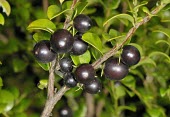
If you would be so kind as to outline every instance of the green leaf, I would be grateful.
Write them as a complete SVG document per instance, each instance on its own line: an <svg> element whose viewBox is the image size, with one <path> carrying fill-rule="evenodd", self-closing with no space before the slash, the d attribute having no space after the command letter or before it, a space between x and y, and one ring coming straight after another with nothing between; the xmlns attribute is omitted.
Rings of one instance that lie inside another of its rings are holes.
<svg viewBox="0 0 170 117"><path fill-rule="evenodd" d="M91 55L89 51L88 50L83 54L78 56L74 55L71 55L71 57L73 61L73 62L75 65L79 65L85 63L89 63L91 59Z"/></svg>
<svg viewBox="0 0 170 117"><path fill-rule="evenodd" d="M125 110L129 110L135 112L136 110L136 106L134 105L130 105L126 106L119 106L119 110L121 111Z"/></svg>
<svg viewBox="0 0 170 117"><path fill-rule="evenodd" d="M3 106L3 109L2 106L0 106L0 114L2 112L6 112L12 109L14 105L14 97L12 93L6 90L0 90L0 97L1 101L0 99L0 105L4 105Z"/></svg>
<svg viewBox="0 0 170 117"><path fill-rule="evenodd" d="M110 4L112 9L117 9L119 5L121 0L113 0L111 4Z"/></svg>
<svg viewBox="0 0 170 117"><path fill-rule="evenodd" d="M144 1L138 5L133 9L135 12L138 11L138 10L140 7L145 5L149 3L146 1Z"/></svg>
<svg viewBox="0 0 170 117"><path fill-rule="evenodd" d="M76 6L77 12L77 14L81 14L88 5L88 2L78 2Z"/></svg>
<svg viewBox="0 0 170 117"><path fill-rule="evenodd" d="M3 81L1 77L0 78L0 87L4 86L3 85Z"/></svg>
<svg viewBox="0 0 170 117"><path fill-rule="evenodd" d="M47 11L47 15L50 20L56 17L57 15L55 14L58 14L61 10L61 6L57 5L53 5L49 6Z"/></svg>
<svg viewBox="0 0 170 117"><path fill-rule="evenodd" d="M158 108L149 108L151 109L147 109L147 111L150 116L151 117L160 117L161 115L161 110Z"/></svg>
<svg viewBox="0 0 170 117"><path fill-rule="evenodd" d="M164 4L166 4L170 3L170 0L162 0L160 1Z"/></svg>
<svg viewBox="0 0 170 117"><path fill-rule="evenodd" d="M131 88L135 89L136 85L136 81L134 77L130 75L127 76L120 81L126 86L130 88Z"/></svg>
<svg viewBox="0 0 170 117"><path fill-rule="evenodd" d="M17 58L15 58L12 60L14 72L20 72L24 70L27 66L27 63L21 59ZM22 66L22 67L21 68L21 66Z"/></svg>
<svg viewBox="0 0 170 117"><path fill-rule="evenodd" d="M27 28L29 30L34 30L38 29L48 31L50 33L55 33L53 32L57 29L56 28L55 24L51 21L47 19L39 19L34 21L30 24L29 25Z"/></svg>
<svg viewBox="0 0 170 117"><path fill-rule="evenodd" d="M51 36L51 34L47 32L37 32L39 33L35 33L33 36L34 40L37 42L41 41L42 40L50 40Z"/></svg>
<svg viewBox="0 0 170 117"><path fill-rule="evenodd" d="M165 40L158 40L155 44L163 43L169 45L170 47L170 42L169 42Z"/></svg>
<svg viewBox="0 0 170 117"><path fill-rule="evenodd" d="M168 90L170 89L166 89L161 87L159 92L160 92L161 97L164 97L166 95L167 91Z"/></svg>
<svg viewBox="0 0 170 117"><path fill-rule="evenodd" d="M134 19L131 15L125 14L120 14L116 15L110 18L106 21L104 22L103 26L105 26L108 22L112 21L112 20L117 18L118 19L125 19L129 21L134 25Z"/></svg>
<svg viewBox="0 0 170 117"><path fill-rule="evenodd" d="M37 62L41 68L42 68L46 71L49 71L50 65L49 63L42 63L37 61Z"/></svg>
<svg viewBox="0 0 170 117"><path fill-rule="evenodd" d="M13 96L16 101L19 97L20 93L18 88L15 87L11 87L7 90L10 91L13 95Z"/></svg>
<svg viewBox="0 0 170 117"><path fill-rule="evenodd" d="M156 51L157 52L154 52L150 53L148 57L150 57L150 58L154 56L161 56L159 55L163 56L169 60L167 61L170 61L170 57L166 54L165 53Z"/></svg>
<svg viewBox="0 0 170 117"><path fill-rule="evenodd" d="M66 0L58 0L60 1L60 5L61 4Z"/></svg>
<svg viewBox="0 0 170 117"><path fill-rule="evenodd" d="M82 102L78 103L80 104L78 109L74 112L74 117L85 117L86 115L87 110L87 106L86 106L85 102L80 101Z"/></svg>
<svg viewBox="0 0 170 117"><path fill-rule="evenodd" d="M115 92L114 93L116 94L114 94L117 99L118 99L125 96L126 94L125 89L122 85L118 84L117 86L115 83Z"/></svg>
<svg viewBox="0 0 170 117"><path fill-rule="evenodd" d="M47 79L43 79L39 81L38 88L42 90L42 89L47 88L48 80Z"/></svg>
<svg viewBox="0 0 170 117"><path fill-rule="evenodd" d="M6 0L0 0L0 6L2 7L3 11L4 12L5 12L7 16L9 16L11 11L11 8L9 4Z"/></svg>
<svg viewBox="0 0 170 117"><path fill-rule="evenodd" d="M0 24L3 25L4 25L5 21L3 16L0 12Z"/></svg>
<svg viewBox="0 0 170 117"><path fill-rule="evenodd" d="M131 67L131 69L135 69L135 68L144 64L150 64L154 66L155 68L156 66L156 64L154 60L148 57L144 57L146 58L141 58L141 59L138 64L135 65Z"/></svg>
<svg viewBox="0 0 170 117"><path fill-rule="evenodd" d="M2 62L0 60L0 65L2 65Z"/></svg>
<svg viewBox="0 0 170 117"><path fill-rule="evenodd" d="M102 49L103 49L101 40L99 39L101 38L97 37L99 36L93 33L88 32L84 34L83 33L82 39L89 44L95 48L100 52L102 53Z"/></svg>
<svg viewBox="0 0 170 117"><path fill-rule="evenodd" d="M158 27L160 29L153 30L153 32L160 32L164 34L169 38L170 38L170 30L168 28Z"/></svg>

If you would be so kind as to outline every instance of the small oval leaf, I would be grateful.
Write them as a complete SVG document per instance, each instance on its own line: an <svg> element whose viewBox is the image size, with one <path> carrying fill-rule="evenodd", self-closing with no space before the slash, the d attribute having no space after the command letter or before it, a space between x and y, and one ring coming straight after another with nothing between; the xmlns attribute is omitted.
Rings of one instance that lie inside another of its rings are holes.
<svg viewBox="0 0 170 117"><path fill-rule="evenodd" d="M3 25L4 25L5 21L3 16L0 12L0 24Z"/></svg>
<svg viewBox="0 0 170 117"><path fill-rule="evenodd" d="M56 15L57 14L61 11L61 7L57 5L52 5L50 6L49 6L47 11L47 15L50 20L53 19Z"/></svg>
<svg viewBox="0 0 170 117"><path fill-rule="evenodd" d="M39 19L34 21L30 24L29 25L27 28L29 30L34 30L38 29L48 31L49 33L53 33L56 29L56 28L55 24L51 21L47 19Z"/></svg>
<svg viewBox="0 0 170 117"><path fill-rule="evenodd" d="M125 19L129 21L134 25L134 19L131 15L125 14L119 14L117 15L116 15L110 18L105 22L104 22L103 26L104 26L109 22L112 20L117 18L118 19Z"/></svg>
<svg viewBox="0 0 170 117"><path fill-rule="evenodd" d="M83 54L78 56L75 55L71 55L71 57L73 61L74 64L77 65L85 63L89 63L91 59L91 55L89 51L88 50Z"/></svg>
<svg viewBox="0 0 170 117"><path fill-rule="evenodd" d="M47 32L38 32L37 34L36 32L33 36L34 40L37 42L41 41L42 40L50 40L51 34Z"/></svg>
<svg viewBox="0 0 170 117"><path fill-rule="evenodd" d="M3 9L3 13L4 11L8 17L11 11L11 8L9 4L6 0L0 0L0 7L1 5Z"/></svg>
<svg viewBox="0 0 170 117"><path fill-rule="evenodd" d="M89 44L95 48L100 52L102 53L102 43L99 37L97 37L99 36L93 33L88 33L90 32L83 34L82 39Z"/></svg>
<svg viewBox="0 0 170 117"><path fill-rule="evenodd" d="M170 57L166 54L162 52L156 51L158 52L154 52L150 53L148 57L157 56L161 55L165 57L170 61Z"/></svg>

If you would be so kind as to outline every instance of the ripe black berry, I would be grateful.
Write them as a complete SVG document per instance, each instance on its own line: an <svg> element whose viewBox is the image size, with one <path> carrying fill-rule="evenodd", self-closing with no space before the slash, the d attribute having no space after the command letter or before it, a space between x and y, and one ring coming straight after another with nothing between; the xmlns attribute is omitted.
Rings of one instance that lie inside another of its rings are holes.
<svg viewBox="0 0 170 117"><path fill-rule="evenodd" d="M64 72L71 72L73 68L72 64L73 66L73 64L72 60L70 58L66 57L64 58L63 58L59 61L60 69Z"/></svg>
<svg viewBox="0 0 170 117"><path fill-rule="evenodd" d="M125 45L123 48L123 50L121 56L122 61L129 66L131 66L137 64L140 60L140 54L139 50L135 47L131 45Z"/></svg>
<svg viewBox="0 0 170 117"><path fill-rule="evenodd" d="M81 39L81 36L77 36L73 37L76 38L74 40L73 47L71 51L72 54L75 55L80 55L84 54L87 50L88 48L88 44Z"/></svg>
<svg viewBox="0 0 170 117"><path fill-rule="evenodd" d="M95 71L92 65L88 64L81 64L80 66L76 68L75 72L75 76L77 81L84 84L88 83L90 79L93 79L95 75Z"/></svg>
<svg viewBox="0 0 170 117"><path fill-rule="evenodd" d="M67 87L71 88L76 86L77 85L77 81L75 79L73 74L69 73L68 73L66 74L65 74L63 78L64 78L64 83Z"/></svg>
<svg viewBox="0 0 170 117"><path fill-rule="evenodd" d="M92 20L87 16L83 14L79 14L81 15L76 16L73 21L73 25L76 30L82 33L83 33L90 29L92 25Z"/></svg>
<svg viewBox="0 0 170 117"><path fill-rule="evenodd" d="M86 92L91 94L95 94L101 91L102 87L101 83L100 82L97 78L93 78L95 79L90 80L89 83L84 85L84 89Z"/></svg>
<svg viewBox="0 0 170 117"><path fill-rule="evenodd" d="M71 108L70 108L66 106L64 107L62 107L59 111L59 117L73 117L72 111Z"/></svg>
<svg viewBox="0 0 170 117"><path fill-rule="evenodd" d="M107 60L105 64L104 71L105 76L111 80L120 80L125 77L128 73L129 71L128 70L128 66L121 62L120 60L120 63L118 58L111 58Z"/></svg>
<svg viewBox="0 0 170 117"><path fill-rule="evenodd" d="M51 45L54 51L60 53L64 53L69 52L72 48L74 40L74 39L71 33L65 29L60 29L55 32L54 33L52 36L50 42L51 40Z"/></svg>
<svg viewBox="0 0 170 117"><path fill-rule="evenodd" d="M33 51L33 53L35 57L39 62L46 63L53 61L56 57L56 55L50 48L50 41L46 40L43 40L39 42L34 46Z"/></svg>

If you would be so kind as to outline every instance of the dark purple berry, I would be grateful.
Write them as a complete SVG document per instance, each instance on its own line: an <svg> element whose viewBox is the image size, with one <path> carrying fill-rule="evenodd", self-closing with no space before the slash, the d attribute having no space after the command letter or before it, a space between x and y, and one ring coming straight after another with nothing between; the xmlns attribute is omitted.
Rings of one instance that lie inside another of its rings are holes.
<svg viewBox="0 0 170 117"><path fill-rule="evenodd" d="M82 40L81 36L77 36L73 37L76 38L74 40L73 47L71 51L72 54L75 55L80 55L84 54L87 50L88 48L88 44Z"/></svg>
<svg viewBox="0 0 170 117"><path fill-rule="evenodd" d="M92 65L88 64L82 64L76 68L75 73L76 80L81 83L85 84L89 82L89 80L93 79L95 76L95 71Z"/></svg>
<svg viewBox="0 0 170 117"><path fill-rule="evenodd" d="M59 62L60 68L63 72L71 72L73 68L73 63L71 59L71 58L65 57L66 58L62 58Z"/></svg>
<svg viewBox="0 0 170 117"><path fill-rule="evenodd" d="M60 29L55 32L54 33L52 36L50 42L51 40L51 45L54 51L60 53L64 53L69 52L72 48L74 40L73 36L72 35L68 30L64 29Z"/></svg>
<svg viewBox="0 0 170 117"><path fill-rule="evenodd" d="M71 88L76 86L77 85L77 81L75 79L73 74L72 73L71 73L64 74L64 78L63 76L64 80L64 84L68 87Z"/></svg>
<svg viewBox="0 0 170 117"><path fill-rule="evenodd" d="M120 80L126 76L128 74L129 70L128 71L129 67L120 61L120 63L118 58L111 58L107 60L105 64L104 71L105 76L111 80Z"/></svg>
<svg viewBox="0 0 170 117"><path fill-rule="evenodd" d="M83 33L87 31L91 28L92 24L92 20L86 15L82 14L80 14L74 18L73 23L74 28L79 32Z"/></svg>
<svg viewBox="0 0 170 117"><path fill-rule="evenodd" d="M95 94L101 91L102 87L101 83L100 82L97 78L95 78L90 81L89 82L89 83L84 85L84 89L87 93L94 94Z"/></svg>
<svg viewBox="0 0 170 117"><path fill-rule="evenodd" d="M123 50L121 56L122 61L129 66L131 66L137 64L140 60L140 54L139 50L135 47L131 45L125 45L123 48Z"/></svg>
<svg viewBox="0 0 170 117"><path fill-rule="evenodd" d="M39 42L34 46L33 51L33 53L35 57L39 62L46 63L53 61L56 57L56 54L51 50L50 45L50 41L46 40L43 40Z"/></svg>

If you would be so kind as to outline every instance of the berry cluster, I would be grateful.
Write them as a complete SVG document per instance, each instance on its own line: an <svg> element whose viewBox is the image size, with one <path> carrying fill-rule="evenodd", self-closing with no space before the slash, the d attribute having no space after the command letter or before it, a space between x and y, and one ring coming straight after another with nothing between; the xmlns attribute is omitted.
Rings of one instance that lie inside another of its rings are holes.
<svg viewBox="0 0 170 117"><path fill-rule="evenodd" d="M88 44L82 40L82 34L89 30L90 29L92 25L92 21L88 16L81 14L80 14L73 19L73 27L79 32L73 36L68 30L64 29L59 29L53 33L50 40L43 40L39 42L34 46L34 50L33 51L36 59L40 62L45 63L52 62L57 57L56 54L62 54L66 55L62 58L59 58L59 63L61 72L63 72L64 76L63 74L64 83L67 87L71 88L77 86L77 82L83 84L84 90L89 93L94 94L100 92L101 88L101 83L98 78L95 78L95 70L91 64L82 64L77 67L77 68L73 69L73 62L71 58L67 57L68 54L76 55L80 55L84 54L87 50L88 48ZM108 78L112 80L120 80L125 77L128 73L129 71L129 67L138 63L140 59L140 54L138 50L138 49L133 46L129 45L125 45L123 49L121 56L121 60L118 58L109 58L105 63L104 71L104 75Z"/></svg>
<svg viewBox="0 0 170 117"><path fill-rule="evenodd" d="M140 54L139 50L135 47L131 45L125 45L123 48L123 50L121 55L121 59L119 61L119 58L110 58L106 61L104 69L104 73L107 78L111 80L120 80L125 77L128 73L129 71L129 67L136 64L140 61Z"/></svg>

